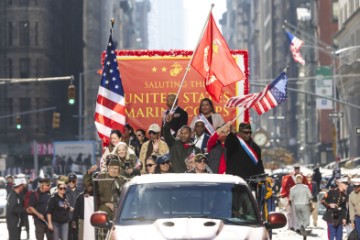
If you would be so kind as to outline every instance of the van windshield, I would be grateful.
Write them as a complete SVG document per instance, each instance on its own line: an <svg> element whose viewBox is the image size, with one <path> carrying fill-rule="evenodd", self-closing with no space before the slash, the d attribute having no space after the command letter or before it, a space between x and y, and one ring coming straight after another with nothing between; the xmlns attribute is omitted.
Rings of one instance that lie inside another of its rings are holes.
<svg viewBox="0 0 360 240"><path fill-rule="evenodd" d="M155 221L156 219L171 218L205 218L220 219L229 224L237 224L241 225L258 224L259 220L251 193L245 185L239 185L227 183L175 183L170 183L143 184L131 186L127 193L123 206L120 210L120 214L117 221L119 225L128 224L137 224Z"/></svg>

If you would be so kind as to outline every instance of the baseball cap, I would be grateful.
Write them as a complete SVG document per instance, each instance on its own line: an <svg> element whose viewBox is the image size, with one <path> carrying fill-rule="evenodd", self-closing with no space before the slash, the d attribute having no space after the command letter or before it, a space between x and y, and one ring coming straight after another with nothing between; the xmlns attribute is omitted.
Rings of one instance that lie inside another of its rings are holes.
<svg viewBox="0 0 360 240"><path fill-rule="evenodd" d="M360 178L355 178L351 179L351 181L352 185L356 186L360 186Z"/></svg>
<svg viewBox="0 0 360 240"><path fill-rule="evenodd" d="M155 123L153 125L152 123L149 127L148 132L151 131L158 133L162 130L161 129L159 125Z"/></svg>
<svg viewBox="0 0 360 240"><path fill-rule="evenodd" d="M50 182L50 178L43 177L45 178L40 178L39 181L40 184L50 184L51 180Z"/></svg>
<svg viewBox="0 0 360 240"><path fill-rule="evenodd" d="M23 184L24 184L24 180L25 180L26 183L26 180L25 179L21 178L16 178L14 179L14 183L13 187L17 187Z"/></svg>
<svg viewBox="0 0 360 240"><path fill-rule="evenodd" d="M78 179L77 178L77 177L75 173L72 173L68 174L68 181L70 182Z"/></svg>
<svg viewBox="0 0 360 240"><path fill-rule="evenodd" d="M161 164L167 162L165 161L170 161L170 154L168 153L163 155L162 155L157 158L156 161L157 164Z"/></svg>
<svg viewBox="0 0 360 240"><path fill-rule="evenodd" d="M239 130L245 130L246 129L251 131L252 130L251 127L250 123L246 122L243 122L239 124Z"/></svg>
<svg viewBox="0 0 360 240"><path fill-rule="evenodd" d="M114 159L110 160L108 167L109 166L116 166L120 167L120 161L117 159Z"/></svg>
<svg viewBox="0 0 360 240"><path fill-rule="evenodd" d="M201 160L205 159L207 162L207 158L204 154L198 153L200 154L196 154L194 160L196 162L201 162Z"/></svg>

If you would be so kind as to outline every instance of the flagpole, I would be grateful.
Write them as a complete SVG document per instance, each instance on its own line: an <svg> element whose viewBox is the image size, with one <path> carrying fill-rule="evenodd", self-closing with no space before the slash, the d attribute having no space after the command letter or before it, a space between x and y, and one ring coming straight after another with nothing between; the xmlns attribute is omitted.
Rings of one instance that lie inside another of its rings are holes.
<svg viewBox="0 0 360 240"><path fill-rule="evenodd" d="M170 110L170 114L171 113L175 106L175 104L178 98L178 96L182 87L188 72L190 70L190 66L193 60L193 57L197 49L205 31L206 25L208 24L210 15L215 4L213 3L212 2L208 15L207 20L206 20L199 38L195 48L191 56L191 58L186 68L186 70L183 77L178 89L175 99L172 106Z"/></svg>

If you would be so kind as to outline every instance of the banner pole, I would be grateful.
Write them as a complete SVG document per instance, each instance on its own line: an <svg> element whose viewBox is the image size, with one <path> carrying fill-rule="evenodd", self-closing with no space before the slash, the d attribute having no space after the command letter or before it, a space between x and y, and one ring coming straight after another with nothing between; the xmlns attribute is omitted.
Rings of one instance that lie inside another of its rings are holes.
<svg viewBox="0 0 360 240"><path fill-rule="evenodd" d="M170 114L173 111L175 104L176 103L178 99L178 95L180 94L180 91L182 87L188 72L190 70L190 66L192 62L193 58L194 55L197 49L205 31L205 29L208 23L209 19L211 13L213 8L214 8L214 4L211 4L211 7L208 15L207 20L206 20L199 38L195 48L191 56L191 59L190 59L183 77L179 87L174 101L172 106L170 110Z"/></svg>

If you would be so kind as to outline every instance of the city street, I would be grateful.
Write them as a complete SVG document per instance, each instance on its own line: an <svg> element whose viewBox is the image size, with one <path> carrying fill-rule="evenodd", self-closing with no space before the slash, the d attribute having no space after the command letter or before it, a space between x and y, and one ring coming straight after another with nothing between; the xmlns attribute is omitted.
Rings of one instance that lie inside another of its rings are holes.
<svg viewBox="0 0 360 240"><path fill-rule="evenodd" d="M311 230L311 231L306 239L309 240L326 240L327 238L326 224L321 218L321 216L319 216L318 225L316 228L312 225L312 221L311 223L307 230ZM302 240L303 236L293 231L289 230L287 230L287 225L286 227L279 229L273 231L273 240L282 240L286 239L297 240ZM5 219L0 219L0 239L8 239L8 233ZM29 217L30 229L30 240L35 240L34 227L32 217ZM21 239L26 239L26 233L23 229L21 236ZM344 231L344 235L343 240L347 239L346 234Z"/></svg>

